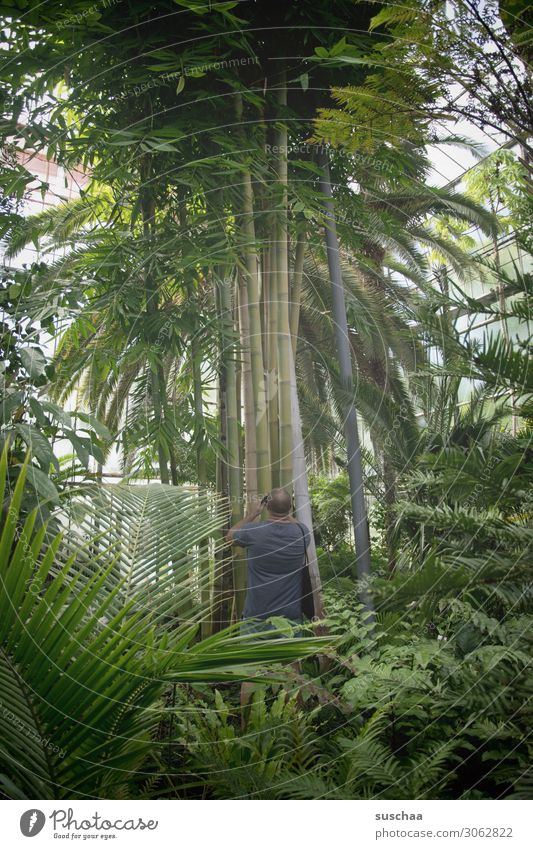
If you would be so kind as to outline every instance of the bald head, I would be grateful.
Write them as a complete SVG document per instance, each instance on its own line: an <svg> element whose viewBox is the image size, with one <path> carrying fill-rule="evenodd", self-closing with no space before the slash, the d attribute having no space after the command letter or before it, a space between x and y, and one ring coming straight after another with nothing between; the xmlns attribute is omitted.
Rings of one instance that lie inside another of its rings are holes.
<svg viewBox="0 0 533 849"><path fill-rule="evenodd" d="M277 517L287 516L291 512L292 504L291 496L284 488L276 488L271 491L269 499L267 503L267 509L269 513Z"/></svg>

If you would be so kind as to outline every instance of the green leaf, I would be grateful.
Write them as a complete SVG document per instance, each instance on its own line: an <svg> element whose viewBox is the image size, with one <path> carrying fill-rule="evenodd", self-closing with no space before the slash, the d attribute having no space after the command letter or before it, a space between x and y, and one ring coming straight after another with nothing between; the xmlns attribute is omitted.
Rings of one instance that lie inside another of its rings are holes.
<svg viewBox="0 0 533 849"><path fill-rule="evenodd" d="M335 57L343 53L347 46L346 42L346 38L343 36L337 44L332 47L329 54L331 57Z"/></svg>
<svg viewBox="0 0 533 849"><path fill-rule="evenodd" d="M372 65L376 65L377 63L372 61L367 57L340 56L336 56L332 60L331 64L351 64L358 65L362 64L371 66Z"/></svg>
<svg viewBox="0 0 533 849"><path fill-rule="evenodd" d="M23 398L22 392L14 392L4 396L2 400L2 406L1 410L2 416L2 422L5 423L9 422L14 411L19 407L22 402Z"/></svg>
<svg viewBox="0 0 533 849"><path fill-rule="evenodd" d="M48 424L43 412L43 407L35 397L30 397L29 401L29 405L32 412L38 424L42 427Z"/></svg>
<svg viewBox="0 0 533 849"><path fill-rule="evenodd" d="M72 444L82 464L87 468L89 465L89 451L85 441L91 441L84 438L79 437L71 431L64 435L67 437Z"/></svg>
<svg viewBox="0 0 533 849"><path fill-rule="evenodd" d="M26 783L28 774L32 776L32 780L40 791L39 798L48 798L52 790L47 783L50 777L48 770L47 760L41 734L35 720L35 706L30 692L9 657L0 649L0 687L2 695L3 731L0 747L4 769L9 768L13 776L17 778L17 782ZM8 785L11 798L14 790ZM20 794L18 783L16 792Z"/></svg>
<svg viewBox="0 0 533 849"><path fill-rule="evenodd" d="M48 472L51 462L59 473L59 464L46 437L36 427L22 423L18 423L14 429L20 435L40 464L43 471Z"/></svg>
<svg viewBox="0 0 533 849"><path fill-rule="evenodd" d="M41 376L44 372L47 362L47 361L40 348L33 347L31 348L24 348L20 349L20 355L23 366L31 378L35 378Z"/></svg>
<svg viewBox="0 0 533 849"><path fill-rule="evenodd" d="M282 617L274 616L269 618L269 622L278 630L287 637L291 637L295 634L293 628L288 620Z"/></svg>
<svg viewBox="0 0 533 849"><path fill-rule="evenodd" d="M86 422L91 425L92 428L101 439L110 442L113 438L110 432L106 426L96 418L90 414L83 412L77 411L76 414L79 420Z"/></svg>
<svg viewBox="0 0 533 849"><path fill-rule="evenodd" d="M72 414L66 411L62 410L59 406L52 402L43 400L41 403L41 407L52 415L59 422L66 427L72 427Z"/></svg>
<svg viewBox="0 0 533 849"><path fill-rule="evenodd" d="M59 503L59 494L56 487L49 477L42 471L33 465L28 466L27 478L35 490L37 494L47 501L57 504Z"/></svg>

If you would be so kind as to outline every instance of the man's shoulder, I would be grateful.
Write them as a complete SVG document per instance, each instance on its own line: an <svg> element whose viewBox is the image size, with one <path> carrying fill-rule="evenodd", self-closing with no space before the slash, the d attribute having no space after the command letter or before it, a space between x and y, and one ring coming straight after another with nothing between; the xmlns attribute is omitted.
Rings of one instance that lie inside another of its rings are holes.
<svg viewBox="0 0 533 849"><path fill-rule="evenodd" d="M252 530L263 527L267 526L269 523L268 521L253 521L255 522L250 522L243 525L242 527L248 530Z"/></svg>
<svg viewBox="0 0 533 849"><path fill-rule="evenodd" d="M309 529L307 525L300 521L298 521L297 524L299 527L304 539L304 544L306 548L307 548L311 540L311 534Z"/></svg>
<svg viewBox="0 0 533 849"><path fill-rule="evenodd" d="M270 524L266 521L255 521L253 522L247 523L242 526L242 530L245 531L249 539L257 539L262 537L263 531Z"/></svg>

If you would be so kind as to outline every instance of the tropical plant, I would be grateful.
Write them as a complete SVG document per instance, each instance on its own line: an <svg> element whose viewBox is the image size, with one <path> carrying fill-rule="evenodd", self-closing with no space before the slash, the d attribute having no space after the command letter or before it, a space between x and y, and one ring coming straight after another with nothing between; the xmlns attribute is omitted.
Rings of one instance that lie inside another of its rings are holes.
<svg viewBox="0 0 533 849"><path fill-rule="evenodd" d="M202 700L197 700L177 731L177 740L184 748L186 753L185 764L198 786L214 798L283 798L284 792L290 797L291 778L313 769L321 757L320 747L317 743L317 729L312 712L304 712L298 705L296 695L281 689L276 696L267 697L265 692L258 691L253 694L245 734L240 729L240 720L234 708L225 700L220 692L216 689L213 706Z"/></svg>
<svg viewBox="0 0 533 849"><path fill-rule="evenodd" d="M49 516L65 488L66 478L76 473L83 476L88 473L90 456L103 463L105 449L111 440L111 435L105 426L92 416L80 410L67 411L49 400L50 387L55 375L55 369L47 350L47 343L59 312L72 303L72 292L63 292L56 303L44 303L36 291L35 280L40 268L36 266L29 269L3 272L0 281L0 302L2 310L1 336L2 358L0 365L0 450L9 445L8 475L13 486L20 472L26 451L30 449L32 461L27 470L23 509L27 512L39 505L40 521ZM54 450L54 443L60 440L71 442L75 454L67 469L61 467L60 460Z"/></svg>
<svg viewBox="0 0 533 849"><path fill-rule="evenodd" d="M0 536L1 602L3 613L0 629L2 696L5 726L1 750L1 781L4 794L12 798L131 797L142 782L159 769L161 744L157 740L158 725L167 711L163 697L170 684L179 682L239 680L243 675L258 676L257 666L268 660L293 660L325 643L324 639L279 640L253 644L230 632L222 632L202 642L194 642L200 623L187 621L162 628L160 620L167 610L155 611L145 605L162 561L152 560L149 546L143 547L144 569L137 567L135 592L128 584L135 561L123 556L131 568L126 575L113 551L98 559L90 576L76 568L78 550L61 557L64 531L46 542L46 523L36 530L37 507L21 522L19 517L29 459L27 455L15 485ZM0 488L5 498L7 479L7 451L4 447L0 464ZM99 542L94 536L85 541L87 550ZM186 522L190 530L195 524L189 515ZM114 526L115 538L120 538L120 530ZM145 572L152 568L151 582ZM102 521L102 512L93 518Z"/></svg>
<svg viewBox="0 0 533 849"><path fill-rule="evenodd" d="M522 61L530 55L524 21L513 0L488 3L409 0L405 3L207 4L192 0L116 4L52 0L39 6L22 1L1 8L4 123L0 161L0 230L9 263L29 244L41 253L38 265L2 272L2 373L0 565L0 678L6 733L0 747L2 792L11 798L469 798L527 798L531 793L530 708L532 493L531 277L528 264L504 265L500 234L527 248L530 103ZM335 638L250 643L235 635L245 589L245 561L225 544L225 531L257 497L279 483L294 489L297 516L317 533L308 551L315 601ZM505 146L467 174L464 189L433 186L428 144L450 145L481 158L482 148L446 131L446 123L461 116L503 132L520 146L520 161ZM78 197L29 218L21 215L35 152L88 180ZM239 729L238 682L243 677L271 689L255 691L246 734ZM118 448L126 482L101 484L112 447ZM460 323L474 314L490 320L492 329L478 340ZM476 256L472 227L484 238L489 260ZM476 299L469 293L478 280L496 289ZM306 656L301 670L266 667ZM355 552L350 540L350 510L359 533ZM68 439L76 456L60 457L62 439Z"/></svg>
<svg viewBox="0 0 533 849"><path fill-rule="evenodd" d="M347 540L349 525L349 491L346 471L332 479L315 476L311 476L312 503L314 514L314 522L318 541L324 548L333 549L338 547L342 542Z"/></svg>

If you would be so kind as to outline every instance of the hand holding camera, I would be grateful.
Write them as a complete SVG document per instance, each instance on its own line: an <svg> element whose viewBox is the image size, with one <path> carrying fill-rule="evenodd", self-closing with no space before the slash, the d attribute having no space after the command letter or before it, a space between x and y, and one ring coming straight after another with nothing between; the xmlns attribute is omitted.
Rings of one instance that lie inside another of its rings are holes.
<svg viewBox="0 0 533 849"><path fill-rule="evenodd" d="M254 521L262 512L267 503L272 499L270 493L265 495L261 500L250 506L246 515L245 518L248 521Z"/></svg>

